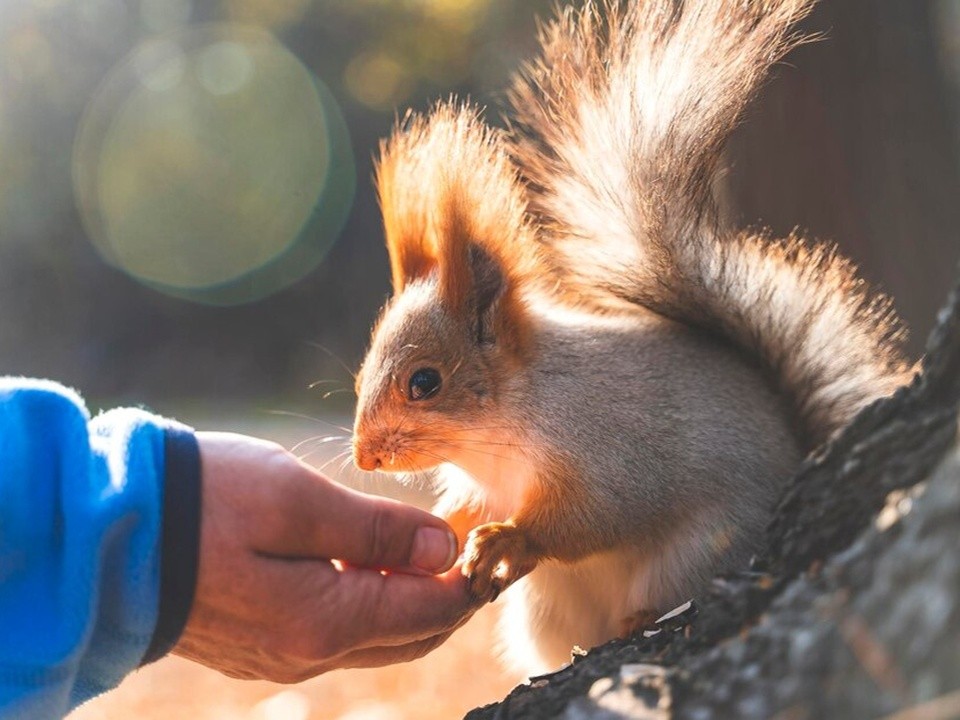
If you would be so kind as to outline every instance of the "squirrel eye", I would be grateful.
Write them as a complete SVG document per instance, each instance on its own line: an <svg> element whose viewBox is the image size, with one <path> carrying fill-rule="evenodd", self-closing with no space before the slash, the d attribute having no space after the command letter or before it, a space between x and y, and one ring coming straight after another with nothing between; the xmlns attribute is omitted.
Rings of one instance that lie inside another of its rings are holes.
<svg viewBox="0 0 960 720"><path fill-rule="evenodd" d="M435 394L440 388L441 384L441 376L438 370L431 368L422 368L415 371L412 375L409 382L409 398L414 401L421 400L428 398Z"/></svg>

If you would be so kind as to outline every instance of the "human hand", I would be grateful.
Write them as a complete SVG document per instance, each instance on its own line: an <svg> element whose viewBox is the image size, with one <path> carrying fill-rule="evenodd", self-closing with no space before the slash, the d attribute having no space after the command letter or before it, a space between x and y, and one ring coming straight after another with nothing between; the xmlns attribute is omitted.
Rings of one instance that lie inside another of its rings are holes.
<svg viewBox="0 0 960 720"><path fill-rule="evenodd" d="M239 435L198 432L203 478L203 507L199 572L195 600L186 628L173 652L235 677L294 683L335 668L377 666L416 659L438 646L478 608L459 570L449 571L457 555L456 541L444 522L426 512L383 498L363 495L332 482L275 444Z"/></svg>

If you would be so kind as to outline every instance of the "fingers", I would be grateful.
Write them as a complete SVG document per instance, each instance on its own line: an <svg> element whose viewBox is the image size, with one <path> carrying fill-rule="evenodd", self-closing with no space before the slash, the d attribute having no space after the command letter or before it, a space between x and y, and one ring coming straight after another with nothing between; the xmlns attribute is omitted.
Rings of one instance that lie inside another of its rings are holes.
<svg viewBox="0 0 960 720"><path fill-rule="evenodd" d="M273 634L286 635L288 625L294 629L292 641L301 646L300 654L319 659L335 659L357 650L375 647L394 647L422 641L452 631L470 617L481 604L467 590L467 584L458 568L439 576L420 576L401 574L384 575L377 571L357 568L335 570L328 564L307 560L283 560L260 558L263 565L257 572L260 577L269 581L271 597L278 597L273 613ZM273 602L265 596L260 603Z"/></svg>
<svg viewBox="0 0 960 720"><path fill-rule="evenodd" d="M349 643L354 648L381 646L398 646L420 641L445 632L450 632L465 622L483 603L468 592L466 578L456 569L442 576L422 577L399 574L370 576L368 571L346 571L340 575L340 591L353 598L353 620Z"/></svg>
<svg viewBox="0 0 960 720"><path fill-rule="evenodd" d="M457 539L444 521L420 509L384 498L369 496L343 487L302 466L300 477L284 489L286 496L281 502L284 509L282 521L275 524L271 538L271 548L259 547L263 552L302 557L320 557L340 560L354 566L382 569L414 569L428 573L442 573L451 567L457 556Z"/></svg>
<svg viewBox="0 0 960 720"><path fill-rule="evenodd" d="M331 548L334 557L358 566L377 568L394 568L413 567L430 573L441 573L452 567L457 555L457 540L444 521L420 509L384 498L369 496L337 486L338 492L331 497L330 514L338 524L338 531L325 537L324 544Z"/></svg>
<svg viewBox="0 0 960 720"><path fill-rule="evenodd" d="M428 654L444 643L455 630L451 630L428 638L403 645L388 647L373 647L355 651L347 654L337 660L336 667L341 669L352 668L376 668L416 660Z"/></svg>
<svg viewBox="0 0 960 720"><path fill-rule="evenodd" d="M337 559L356 566L386 569L414 569L428 573L443 573L453 564L457 553L456 539L449 527L440 519L422 510L389 499L370 496L350 490L328 479L275 444L243 436L218 433L199 433L205 490L221 490L223 504L228 504L246 521L240 528L250 547L267 556Z"/></svg>

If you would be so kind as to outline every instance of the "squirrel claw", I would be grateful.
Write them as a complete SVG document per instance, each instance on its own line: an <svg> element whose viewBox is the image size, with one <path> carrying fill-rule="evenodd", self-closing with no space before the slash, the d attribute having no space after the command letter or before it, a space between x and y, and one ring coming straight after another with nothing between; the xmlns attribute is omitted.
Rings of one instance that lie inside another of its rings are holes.
<svg viewBox="0 0 960 720"><path fill-rule="evenodd" d="M468 580L469 590L474 597L492 602L509 586L532 570L536 564L536 560L529 548L524 534L513 525L504 523L489 523L475 528L468 536L464 552L463 574Z"/></svg>

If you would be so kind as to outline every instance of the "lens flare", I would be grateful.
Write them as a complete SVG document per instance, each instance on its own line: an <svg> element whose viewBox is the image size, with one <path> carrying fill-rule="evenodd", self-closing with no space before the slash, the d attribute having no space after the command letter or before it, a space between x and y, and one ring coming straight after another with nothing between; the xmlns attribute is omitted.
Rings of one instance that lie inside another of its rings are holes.
<svg viewBox="0 0 960 720"><path fill-rule="evenodd" d="M193 27L146 41L109 74L84 113L74 147L73 174L75 194L88 235L104 259L145 284L177 296L213 304L235 304L258 299L298 280L318 264L341 230L353 199L355 171L346 124L328 90L267 31L232 24Z"/></svg>

